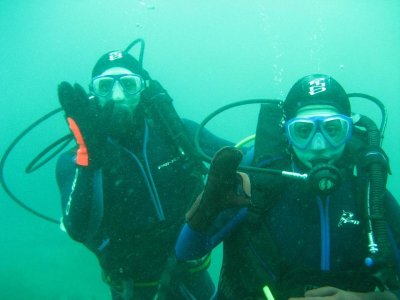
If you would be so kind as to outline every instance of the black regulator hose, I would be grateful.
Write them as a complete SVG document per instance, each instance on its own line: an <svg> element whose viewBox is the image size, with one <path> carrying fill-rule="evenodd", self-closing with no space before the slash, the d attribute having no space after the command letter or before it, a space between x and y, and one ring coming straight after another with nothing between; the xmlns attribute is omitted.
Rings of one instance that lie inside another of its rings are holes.
<svg viewBox="0 0 400 300"><path fill-rule="evenodd" d="M362 93L351 93L347 94L349 98L361 98L370 100L372 102L377 105L381 112L381 122L379 130L379 138L380 136L379 146L382 142L384 137L384 133L386 128L387 122L387 110L383 103L378 99L375 97ZM376 127L375 123L371 120L370 120L374 125ZM372 137L375 139L376 137L377 136Z"/></svg>
<svg viewBox="0 0 400 300"><path fill-rule="evenodd" d="M381 133L373 121L366 116L362 116L356 125L365 128L367 133L368 147L361 158L366 164L361 171L366 173L367 181L365 193L366 197L364 206L367 223L368 241L368 250L370 257L367 258L366 265L370 267L393 267L392 253L385 220L385 207L384 202L386 191L386 184L389 166L386 156L380 150ZM382 277L384 283L387 280Z"/></svg>
<svg viewBox="0 0 400 300"><path fill-rule="evenodd" d="M204 161L210 163L212 158L207 155L203 150L200 144L200 135L206 124L215 117L221 113L234 107L242 106L252 104L261 104L266 103L279 105L282 101L278 100L268 99L249 99L247 100L237 101L223 106L208 115L200 124L195 134L194 141L197 152L200 154Z"/></svg>
<svg viewBox="0 0 400 300"><path fill-rule="evenodd" d="M43 166L48 162L59 154L73 139L73 138L72 134L66 134L66 135L58 139L54 142L52 143L43 150L29 163L25 169L25 172L28 174L33 172L37 170ZM41 160L44 156L48 155L45 159ZM51 152L49 151L54 151L50 154L47 154ZM58 147L54 150L52 150L56 147Z"/></svg>
<svg viewBox="0 0 400 300"><path fill-rule="evenodd" d="M61 111L63 109L59 108L50 112L39 119L33 123L18 135L9 146L6 150L1 159L0 164L0 182L4 190L11 199L17 204L26 210L35 215L45 220L54 223L59 224L61 223L57 220L40 213L30 207L17 198L12 192L5 181L4 176L4 169L5 163L10 153L23 137L28 134L31 130L37 126L45 120L51 117ZM51 145L52 148L62 142L65 148L68 135L67 135ZM40 167L52 158L59 152L63 149L59 148L56 152L52 154L50 158L46 159L44 162L40 163ZM43 154L38 158L33 160L29 165L30 169L37 169L38 167L35 168L33 165L43 156ZM46 148L47 150L50 146Z"/></svg>
<svg viewBox="0 0 400 300"><path fill-rule="evenodd" d="M140 38L136 39L129 44L124 51L127 52L129 52L136 44L140 43L140 50L139 54L138 61L141 67L143 67L143 57L144 53L145 43L144 39Z"/></svg>

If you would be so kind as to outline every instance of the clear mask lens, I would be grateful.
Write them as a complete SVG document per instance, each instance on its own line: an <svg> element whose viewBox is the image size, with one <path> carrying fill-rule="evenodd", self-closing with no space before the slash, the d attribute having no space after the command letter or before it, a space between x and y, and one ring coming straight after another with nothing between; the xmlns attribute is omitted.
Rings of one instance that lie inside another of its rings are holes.
<svg viewBox="0 0 400 300"><path fill-rule="evenodd" d="M285 129L288 137L291 144L300 149L306 149L310 144L314 137L316 132L320 132L325 139L332 147L337 148L344 144L351 136L351 128L352 121L349 117L342 115L333 115L331 116L318 116L306 118L294 118L285 123Z"/></svg>
<svg viewBox="0 0 400 300"><path fill-rule="evenodd" d="M349 122L341 118L335 118L329 119L329 117L326 121L319 123L320 125L320 129L322 133L324 136L333 147L338 147L340 146L347 141L349 132L351 127Z"/></svg>
<svg viewBox="0 0 400 300"><path fill-rule="evenodd" d="M105 97L110 95L114 87L116 81L118 81L122 88L124 92L130 95L134 95L141 92L144 88L144 80L140 76L133 74L123 75L108 75L100 76L93 78L91 85L93 91L96 95L101 97Z"/></svg>

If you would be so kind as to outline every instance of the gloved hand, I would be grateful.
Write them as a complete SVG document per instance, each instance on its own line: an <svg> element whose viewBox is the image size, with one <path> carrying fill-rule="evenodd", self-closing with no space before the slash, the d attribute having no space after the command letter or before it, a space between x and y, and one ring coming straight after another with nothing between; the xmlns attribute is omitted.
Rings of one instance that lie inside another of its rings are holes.
<svg viewBox="0 0 400 300"><path fill-rule="evenodd" d="M207 181L204 191L198 198L189 211L186 216L187 222L191 228L200 231L206 230L214 220L218 213L227 208L236 207L242 207L250 204L250 181L247 175L236 171L242 158L242 153L237 149L233 147L224 147L216 153L211 163Z"/></svg>
<svg viewBox="0 0 400 300"><path fill-rule="evenodd" d="M113 109L113 101L108 101L102 108L95 98L90 99L82 87L78 84L72 85L67 82L62 82L58 87L58 93L59 101L65 113L66 119L78 145L76 163L81 166L99 167L103 159L103 150L108 134L108 126L110 117Z"/></svg>
<svg viewBox="0 0 400 300"><path fill-rule="evenodd" d="M149 85L149 86L144 89L141 94L141 98L142 102L146 103L147 102L153 102L159 99L164 99L168 98L168 100L172 102L172 100L165 89L163 88L159 82L154 80L150 80Z"/></svg>

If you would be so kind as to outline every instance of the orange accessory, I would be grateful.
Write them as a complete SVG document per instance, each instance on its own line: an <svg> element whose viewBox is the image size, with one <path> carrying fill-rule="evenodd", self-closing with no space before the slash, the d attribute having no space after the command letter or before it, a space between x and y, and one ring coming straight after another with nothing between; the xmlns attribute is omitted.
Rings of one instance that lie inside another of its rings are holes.
<svg viewBox="0 0 400 300"><path fill-rule="evenodd" d="M89 161L87 148L80 130L78 126L74 120L68 116L67 121L72 132L79 147L77 151L76 163L79 165L83 166L87 166L89 165Z"/></svg>

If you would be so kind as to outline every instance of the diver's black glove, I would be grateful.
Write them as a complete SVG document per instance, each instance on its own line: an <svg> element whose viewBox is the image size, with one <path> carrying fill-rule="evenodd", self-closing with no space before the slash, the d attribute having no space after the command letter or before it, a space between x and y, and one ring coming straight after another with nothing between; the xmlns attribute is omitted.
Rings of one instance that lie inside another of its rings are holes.
<svg viewBox="0 0 400 300"><path fill-rule="evenodd" d="M141 99L143 103L158 101L156 100L163 99L167 99L172 102L172 100L165 89L163 88L159 82L154 80L150 80L149 83L148 87L147 87L142 91L141 95Z"/></svg>
<svg viewBox="0 0 400 300"><path fill-rule="evenodd" d="M66 119L78 145L76 163L81 166L99 167L103 160L104 156L103 150L108 134L108 126L113 107L113 101L108 101L106 105L102 107L95 98L89 98L84 89L78 84L72 85L67 82L61 82L58 87L58 93L59 101L65 113Z"/></svg>
<svg viewBox="0 0 400 300"><path fill-rule="evenodd" d="M248 206L250 203L250 182L247 174L236 171L242 158L242 153L237 149L233 147L224 147L215 154L210 166L207 182L203 193L199 196L186 216L187 222L191 228L199 231L203 231L207 229L221 211L227 208Z"/></svg>

